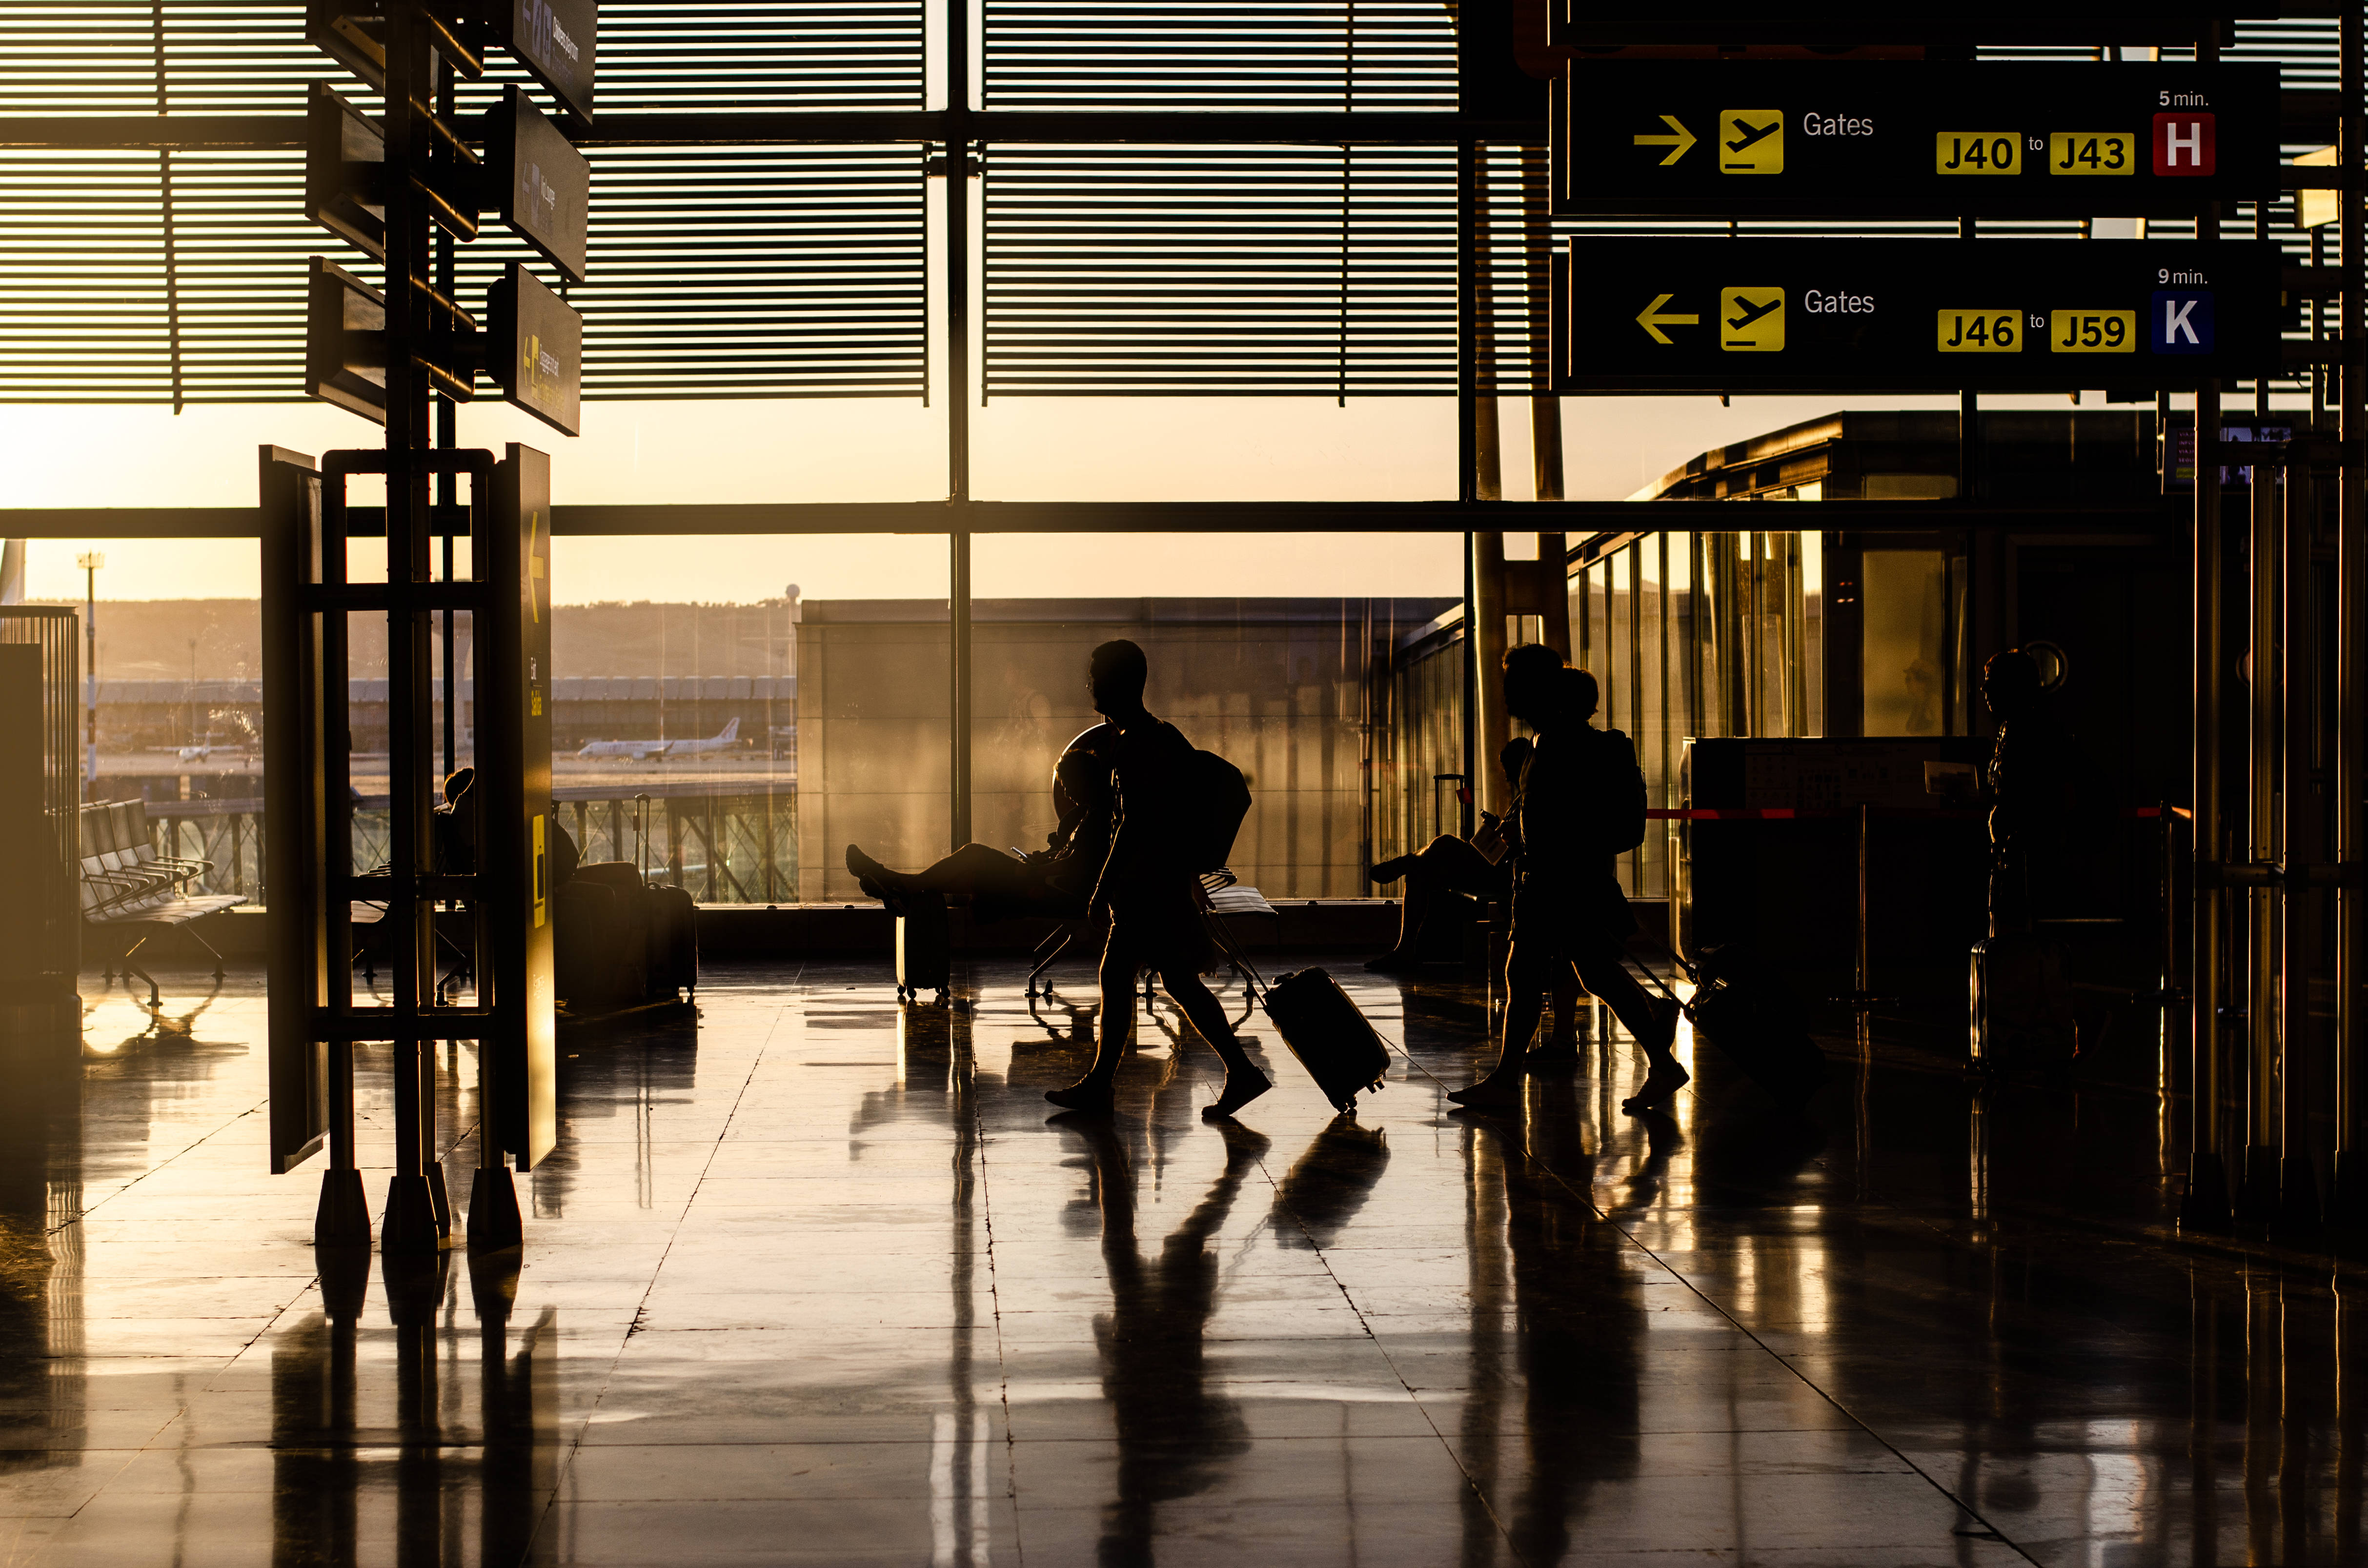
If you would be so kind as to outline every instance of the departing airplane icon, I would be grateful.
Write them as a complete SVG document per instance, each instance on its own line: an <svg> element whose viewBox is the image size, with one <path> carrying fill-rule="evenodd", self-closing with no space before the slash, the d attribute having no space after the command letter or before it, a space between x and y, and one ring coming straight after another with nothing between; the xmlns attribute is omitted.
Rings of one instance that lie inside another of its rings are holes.
<svg viewBox="0 0 2368 1568"><path fill-rule="evenodd" d="M1744 313L1729 319L1728 324L1733 330L1741 331L1760 318L1780 308L1783 301L1781 295L1763 304L1756 304L1739 294L1735 298L1735 306Z"/></svg>
<svg viewBox="0 0 2368 1568"><path fill-rule="evenodd" d="M1740 139L1725 143L1730 152L1740 153L1781 130L1782 122L1781 118L1772 120L1764 127L1755 129L1738 116L1733 122L1735 129L1743 133Z"/></svg>

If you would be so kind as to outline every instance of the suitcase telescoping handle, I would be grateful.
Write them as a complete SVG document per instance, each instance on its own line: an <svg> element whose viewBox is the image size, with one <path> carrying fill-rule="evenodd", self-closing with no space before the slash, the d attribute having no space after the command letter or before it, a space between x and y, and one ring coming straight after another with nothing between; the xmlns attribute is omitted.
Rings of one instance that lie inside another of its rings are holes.
<svg viewBox="0 0 2368 1568"><path fill-rule="evenodd" d="M1235 948L1210 909L1203 907L1201 912L1204 927L1225 957L1243 972L1247 985L1254 1001L1272 1017L1272 1011L1269 999L1269 989L1253 965ZM1337 1109L1353 1115L1355 1107L1353 1092L1346 1101L1336 1106ZM1386 1086L1384 1079L1377 1079L1365 1086L1368 1092L1378 1092Z"/></svg>

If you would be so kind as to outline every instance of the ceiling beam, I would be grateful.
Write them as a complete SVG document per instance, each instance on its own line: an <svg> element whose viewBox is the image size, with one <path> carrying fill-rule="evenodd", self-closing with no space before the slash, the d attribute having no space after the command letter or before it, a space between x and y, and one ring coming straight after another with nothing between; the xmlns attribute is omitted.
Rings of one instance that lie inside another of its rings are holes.
<svg viewBox="0 0 2368 1568"><path fill-rule="evenodd" d="M1659 531L1925 531L1964 528L2031 533L2176 530L2186 517L2183 496L2176 506L1969 506L1949 501L1918 503L1806 502L1748 504L1697 502L1021 502L1016 501L742 504L554 505L553 535L585 537L820 534L1069 533L1178 533L1558 531L1579 537ZM0 536L46 540L253 538L259 527L254 507L0 507ZM355 532L375 531L376 509L356 507Z"/></svg>

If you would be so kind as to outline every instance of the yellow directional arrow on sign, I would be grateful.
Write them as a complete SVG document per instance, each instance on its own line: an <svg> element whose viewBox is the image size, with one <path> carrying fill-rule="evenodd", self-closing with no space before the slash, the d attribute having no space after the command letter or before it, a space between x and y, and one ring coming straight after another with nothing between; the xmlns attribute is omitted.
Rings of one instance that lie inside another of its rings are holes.
<svg viewBox="0 0 2368 1568"><path fill-rule="evenodd" d="M1668 146L1672 149L1661 161L1660 166L1668 166L1675 164L1695 144L1697 138L1672 115L1664 114L1659 117L1676 134L1639 134L1633 138L1634 144L1641 146Z"/></svg>
<svg viewBox="0 0 2368 1568"><path fill-rule="evenodd" d="M1660 309L1674 297L1667 292L1656 297L1634 320L1656 343L1666 346L1674 346L1674 340L1660 329L1666 325L1700 325L1700 315L1695 313L1663 313Z"/></svg>

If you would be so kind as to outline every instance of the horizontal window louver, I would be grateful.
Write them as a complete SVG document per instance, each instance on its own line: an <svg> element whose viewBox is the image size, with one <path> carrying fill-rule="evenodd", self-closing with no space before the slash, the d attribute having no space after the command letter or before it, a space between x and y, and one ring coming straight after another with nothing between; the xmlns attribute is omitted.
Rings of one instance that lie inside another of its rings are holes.
<svg viewBox="0 0 2368 1568"><path fill-rule="evenodd" d="M985 198L985 389L989 396L1087 394L1409 394L1454 390L1456 353L1456 157L1452 149L1034 149L997 146L991 151Z"/></svg>
<svg viewBox="0 0 2368 1568"><path fill-rule="evenodd" d="M1087 0L984 0L983 106L990 109L1331 110L1453 110L1458 95L1453 16L1439 0L1179 0L1115 8Z"/></svg>
<svg viewBox="0 0 2368 1568"><path fill-rule="evenodd" d="M591 279L566 291L586 320L586 398L925 396L928 378L926 194L916 146L592 147ZM0 400L199 403L301 400L306 256L323 254L376 284L381 268L302 217L302 154L292 147L161 153L0 150ZM0 116L286 115L294 139L308 84L326 80L367 111L377 100L303 40L302 4L126 6L93 1L0 7ZM603 6L599 113L915 108L925 78L921 11L912 0L837 3ZM505 261L530 254L490 222L478 242L458 247L460 297L472 310ZM462 85L461 113L479 108L517 74L495 62L485 82Z"/></svg>

